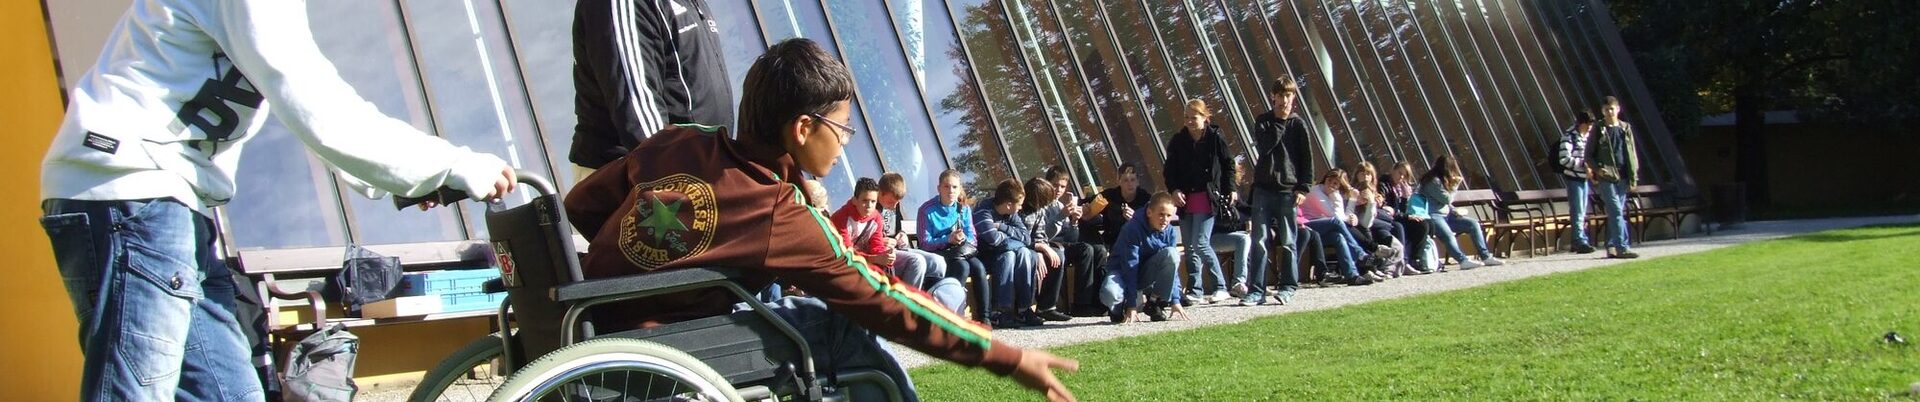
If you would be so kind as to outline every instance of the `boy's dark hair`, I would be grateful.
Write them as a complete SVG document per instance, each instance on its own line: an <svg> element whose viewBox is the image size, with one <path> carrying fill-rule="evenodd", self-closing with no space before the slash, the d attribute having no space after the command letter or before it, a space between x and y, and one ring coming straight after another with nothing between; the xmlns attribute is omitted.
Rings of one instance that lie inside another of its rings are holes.
<svg viewBox="0 0 1920 402"><path fill-rule="evenodd" d="M1046 181L1051 182L1069 178L1069 173L1064 166L1055 165L1050 167L1045 170L1043 175Z"/></svg>
<svg viewBox="0 0 1920 402"><path fill-rule="evenodd" d="M904 181L904 177L898 173L892 172L887 172L882 175L878 182L878 187L882 193L894 196L896 198L904 198L908 192Z"/></svg>
<svg viewBox="0 0 1920 402"><path fill-rule="evenodd" d="M1299 87L1293 78L1289 76L1283 76L1276 79L1271 86L1269 94L1278 95L1287 93L1291 93L1297 96L1299 95Z"/></svg>
<svg viewBox="0 0 1920 402"><path fill-rule="evenodd" d="M857 180L854 187L853 195L857 197L861 194L867 192L879 192L881 188L878 182L871 178L864 178L864 177Z"/></svg>
<svg viewBox="0 0 1920 402"><path fill-rule="evenodd" d="M1593 124L1596 120L1594 114L1588 110L1582 109L1575 112L1576 124Z"/></svg>
<svg viewBox="0 0 1920 402"><path fill-rule="evenodd" d="M1006 179L997 184L994 194L994 202L995 206L1008 203L1013 202L1015 198L1020 198L1025 196L1025 192L1021 184L1017 181L1013 179Z"/></svg>
<svg viewBox="0 0 1920 402"><path fill-rule="evenodd" d="M1028 194L1051 194L1054 190L1054 186L1050 180L1039 178L1031 178L1025 184L1025 192ZM1026 197L1022 206L1022 211L1030 213L1045 208L1054 200L1051 198L1039 196Z"/></svg>
<svg viewBox="0 0 1920 402"><path fill-rule="evenodd" d="M781 127L802 115L828 112L834 103L851 99L855 89L850 73L839 60L819 47L814 41L804 38L794 38L777 43L756 59L745 75L738 116L739 133L742 139L749 139L776 146L780 145Z"/></svg>
<svg viewBox="0 0 1920 402"><path fill-rule="evenodd" d="M1620 106L1621 104L1619 100L1614 96L1609 95L1603 98L1603 106Z"/></svg>
<svg viewBox="0 0 1920 402"><path fill-rule="evenodd" d="M1130 174L1138 175L1138 168L1136 164L1132 163L1123 163L1117 172L1117 176L1122 176Z"/></svg>

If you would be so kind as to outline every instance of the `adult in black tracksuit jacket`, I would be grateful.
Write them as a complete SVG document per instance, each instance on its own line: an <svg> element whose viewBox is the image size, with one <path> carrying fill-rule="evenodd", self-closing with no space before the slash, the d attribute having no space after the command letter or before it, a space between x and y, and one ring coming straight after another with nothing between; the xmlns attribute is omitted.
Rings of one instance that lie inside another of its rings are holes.
<svg viewBox="0 0 1920 402"><path fill-rule="evenodd" d="M1302 118L1292 113L1291 100L1295 94L1274 97L1285 100L1277 109L1258 116L1253 128L1255 161L1252 187L1250 197L1252 212L1249 217L1256 225L1252 233L1252 241L1265 247L1255 247L1247 282L1258 285L1251 286L1243 304L1263 304L1265 292L1264 282L1269 260L1268 253L1281 251L1279 298L1283 304L1290 301L1291 295L1298 287L1298 248L1295 241L1297 208L1300 195L1309 191L1313 175L1313 167L1310 161L1306 125ZM1279 237L1269 242L1269 235Z"/></svg>
<svg viewBox="0 0 1920 402"><path fill-rule="evenodd" d="M732 125L734 104L717 24L704 0L584 0L577 2L573 27L575 104L577 121L568 160L584 168L596 169L628 153L640 140L671 125L691 123L717 126Z"/></svg>
<svg viewBox="0 0 1920 402"><path fill-rule="evenodd" d="M1167 156L1165 163L1164 180L1169 190L1186 202L1180 209L1181 241L1184 245L1186 266L1191 267L1187 279L1190 292L1204 297L1223 287L1225 282L1218 259L1211 246L1211 239L1214 214L1208 197L1215 193L1226 195L1234 194L1233 161L1218 126L1205 123L1204 105L1199 108L1200 114L1190 105L1189 119L1196 114L1202 117L1198 122L1205 128L1195 135L1193 120L1166 144ZM1218 279L1213 290L1202 289L1202 271L1211 273Z"/></svg>

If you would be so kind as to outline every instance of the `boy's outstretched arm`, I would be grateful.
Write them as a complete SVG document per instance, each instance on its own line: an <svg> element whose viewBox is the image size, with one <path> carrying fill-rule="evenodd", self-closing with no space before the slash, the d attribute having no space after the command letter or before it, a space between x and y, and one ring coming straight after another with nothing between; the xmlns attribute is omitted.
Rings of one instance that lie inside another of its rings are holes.
<svg viewBox="0 0 1920 402"><path fill-rule="evenodd" d="M926 354L964 365L982 367L996 374L1014 377L1022 385L1044 393L1052 400L1071 400L1071 395L1052 373L1053 368L1076 369L1078 363L1038 351L1028 351L994 340L989 329L943 307L926 294L869 265L847 248L827 218L807 207L797 189L786 191L773 206L773 224L767 238L783 240L769 243L765 266L784 283L791 284L824 302L831 309L878 335Z"/></svg>

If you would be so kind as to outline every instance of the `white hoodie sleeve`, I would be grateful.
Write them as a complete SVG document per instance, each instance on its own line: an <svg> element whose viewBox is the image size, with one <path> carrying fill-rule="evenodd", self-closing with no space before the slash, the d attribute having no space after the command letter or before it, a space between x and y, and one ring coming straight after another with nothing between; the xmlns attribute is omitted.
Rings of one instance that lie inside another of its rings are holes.
<svg viewBox="0 0 1920 402"><path fill-rule="evenodd" d="M464 191L477 200L491 197L495 180L508 165L498 157L466 149L425 133L400 120L387 116L355 92L318 48L310 33L305 1L265 0L214 0L211 7L200 8L201 25L271 106L271 113L324 162L373 187L404 196L421 196L443 186Z"/></svg>

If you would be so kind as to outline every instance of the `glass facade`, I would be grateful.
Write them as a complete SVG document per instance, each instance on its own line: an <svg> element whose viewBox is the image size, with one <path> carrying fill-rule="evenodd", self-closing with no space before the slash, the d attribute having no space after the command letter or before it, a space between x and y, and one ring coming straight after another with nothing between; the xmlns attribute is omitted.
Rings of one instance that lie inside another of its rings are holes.
<svg viewBox="0 0 1920 402"><path fill-rule="evenodd" d="M1294 110L1309 123L1316 169L1349 168L1364 160L1383 167L1406 160L1422 171L1436 155L1456 155L1474 188L1547 189L1561 184L1546 158L1575 109L1593 109L1605 95L1618 96L1642 136L1668 136L1646 124L1659 110L1633 95L1642 84L1600 28L1607 16L1587 0L704 0L719 26L736 100L748 66L769 44L793 37L813 38L848 64L858 87L850 125L860 129L835 172L822 178L837 203L846 199L854 179L894 171L908 178L910 206L931 197L938 173L955 168L977 193L1001 179L1037 177L1047 166L1066 166L1077 186L1113 186L1120 164L1136 164L1147 189L1159 188L1165 142L1181 128L1185 100L1206 100L1236 156L1253 157L1252 121L1274 107L1268 90L1275 78L1294 77L1303 90ZM315 23L315 38L343 76L380 110L458 144L500 155L516 166L573 182L566 156L573 126L571 3L530 0L396 0L352 3L312 2L309 11ZM233 247L270 248L421 242L485 238L479 205L406 212L356 196L324 166L305 152L277 123L271 121L241 162L239 201L222 211ZM1680 181L1675 152L1650 139L1639 141L1645 183ZM88 44L56 43L62 56L90 55ZM98 27L75 28L55 21L56 38ZM48 4L57 16L74 12L60 2Z"/></svg>

